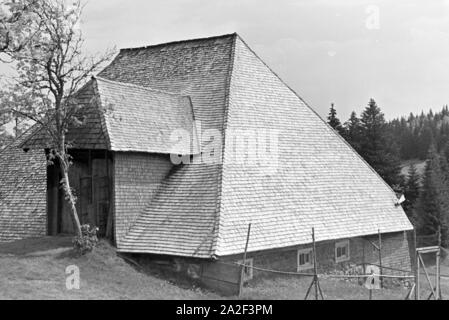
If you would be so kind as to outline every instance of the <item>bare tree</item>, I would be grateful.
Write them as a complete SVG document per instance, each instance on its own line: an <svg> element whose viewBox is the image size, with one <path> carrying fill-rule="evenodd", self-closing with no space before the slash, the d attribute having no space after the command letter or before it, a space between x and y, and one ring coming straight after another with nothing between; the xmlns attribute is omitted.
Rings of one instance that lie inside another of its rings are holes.
<svg viewBox="0 0 449 320"><path fill-rule="evenodd" d="M76 198L72 191L69 179L69 170L71 163L71 158L68 151L71 142L66 140L66 135L70 127L82 125L83 120L82 109L77 102L76 93L90 78L92 73L96 71L102 64L111 58L113 52L98 56L92 56L88 57L82 54L83 39L79 24L83 7L80 1L76 0L69 5L63 0L40 0L38 7L28 9L27 15L33 16L35 28L28 33L34 35L21 44L20 50L8 50L7 53L15 64L18 75L14 87L10 92L17 91L21 92L25 96L30 94L35 102L26 108L13 108L14 112L33 121L44 130L51 147L49 154L49 163L57 162L63 177L61 181L61 186L71 209L71 216L77 235L82 236L81 227L76 208ZM13 103L14 99L9 99L10 106L18 105Z"/></svg>

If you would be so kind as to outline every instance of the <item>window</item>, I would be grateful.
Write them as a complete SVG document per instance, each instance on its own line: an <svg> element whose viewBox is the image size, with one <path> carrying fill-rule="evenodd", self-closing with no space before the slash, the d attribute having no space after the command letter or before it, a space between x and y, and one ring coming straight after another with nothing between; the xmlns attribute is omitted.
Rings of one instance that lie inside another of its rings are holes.
<svg viewBox="0 0 449 320"><path fill-rule="evenodd" d="M250 259L246 259L245 263L244 272L244 281L248 281L252 279L253 277L253 260L251 257ZM243 264L243 260L241 260L237 262L240 264Z"/></svg>
<svg viewBox="0 0 449 320"><path fill-rule="evenodd" d="M350 258L349 244L349 240L344 240L346 241L337 242L335 246L335 258L337 263L339 262L348 261Z"/></svg>
<svg viewBox="0 0 449 320"><path fill-rule="evenodd" d="M312 248L306 248L308 249L304 249L298 250L297 259L297 271L309 269L313 267L313 252Z"/></svg>

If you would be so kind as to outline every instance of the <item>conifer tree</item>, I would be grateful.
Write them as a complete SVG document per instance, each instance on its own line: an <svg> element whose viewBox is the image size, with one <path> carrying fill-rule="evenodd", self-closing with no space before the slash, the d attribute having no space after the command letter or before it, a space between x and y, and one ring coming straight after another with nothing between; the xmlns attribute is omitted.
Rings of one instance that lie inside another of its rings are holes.
<svg viewBox="0 0 449 320"><path fill-rule="evenodd" d="M449 164L449 140L445 145L442 151L442 154L445 158L447 163L448 162Z"/></svg>
<svg viewBox="0 0 449 320"><path fill-rule="evenodd" d="M419 154L418 155L420 159L425 160L428 154L429 149L430 147L434 142L434 136L432 132L432 130L429 123L425 122L423 125L418 142L418 150Z"/></svg>
<svg viewBox="0 0 449 320"><path fill-rule="evenodd" d="M414 221L419 234L426 235L435 235L441 227L442 245L448 245L448 233L449 195L446 178L447 176L443 171L442 165L447 166L444 162L443 158L438 154L435 146L431 145L426 165L422 188L414 214Z"/></svg>
<svg viewBox="0 0 449 320"><path fill-rule="evenodd" d="M345 132L344 136L347 141L355 150L359 152L360 151L361 133L361 127L360 120L357 116L356 112L354 110L351 114L349 119L344 125Z"/></svg>
<svg viewBox="0 0 449 320"><path fill-rule="evenodd" d="M335 108L334 103L331 103L330 111L327 120L328 118L328 124L336 131L341 135L343 134L343 127L341 124L341 122L337 116L337 112Z"/></svg>
<svg viewBox="0 0 449 320"><path fill-rule="evenodd" d="M361 121L361 135L360 154L378 173L390 186L394 187L400 183L400 164L398 156L399 152L392 139L388 139L385 120L382 112L373 99L371 99L367 107L362 114Z"/></svg>
<svg viewBox="0 0 449 320"><path fill-rule="evenodd" d="M415 165L411 164L408 170L408 176L404 187L404 191L406 200L403 207L409 218L413 217L413 209L419 196L420 188L420 176Z"/></svg>

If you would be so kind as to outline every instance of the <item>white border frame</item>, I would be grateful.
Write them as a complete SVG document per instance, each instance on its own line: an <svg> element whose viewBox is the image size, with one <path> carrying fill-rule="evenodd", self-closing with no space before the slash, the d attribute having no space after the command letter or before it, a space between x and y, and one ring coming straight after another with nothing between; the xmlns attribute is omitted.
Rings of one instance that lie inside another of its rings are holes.
<svg viewBox="0 0 449 320"><path fill-rule="evenodd" d="M313 267L313 248L303 248L305 249L301 249L297 250L297 272L304 270L312 269ZM300 265L300 255L305 253L309 253L310 255L310 260L308 264L304 265Z"/></svg>
<svg viewBox="0 0 449 320"><path fill-rule="evenodd" d="M335 243L335 259L336 263L338 263L348 261L350 260L350 241L348 240L342 240L344 241L339 241ZM342 258L338 258L337 255L337 248L340 247L344 247L346 246L347 248L347 256Z"/></svg>

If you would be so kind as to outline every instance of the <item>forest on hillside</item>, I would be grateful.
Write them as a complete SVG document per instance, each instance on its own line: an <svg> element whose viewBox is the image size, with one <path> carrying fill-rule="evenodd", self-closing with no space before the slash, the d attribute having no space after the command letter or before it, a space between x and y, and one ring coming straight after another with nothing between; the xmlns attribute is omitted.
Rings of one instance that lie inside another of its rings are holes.
<svg viewBox="0 0 449 320"><path fill-rule="evenodd" d="M430 109L427 114L423 112L419 115L411 114L407 117L402 117L386 122L384 115L375 100L371 99L361 115L357 116L356 112L352 112L349 119L343 123L338 118L335 104L331 104L327 123L336 130L376 171L392 188L399 195L404 194L406 199L402 205L408 216L421 235L433 235L440 231L443 245L449 245L449 108L445 105L438 113ZM407 161L417 159L426 161L424 172L420 173L412 161L405 175L401 172L401 164Z"/></svg>
<svg viewBox="0 0 449 320"><path fill-rule="evenodd" d="M407 117L397 118L387 123L387 128L391 137L399 148L399 155L402 160L415 159L419 159L423 160L427 159L429 148L433 143L439 152L443 152L447 147L449 140L449 109L447 105L439 111L434 113L431 109L426 115L423 111L419 116L412 113Z"/></svg>

